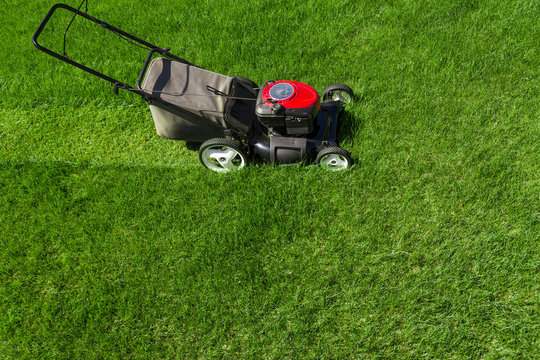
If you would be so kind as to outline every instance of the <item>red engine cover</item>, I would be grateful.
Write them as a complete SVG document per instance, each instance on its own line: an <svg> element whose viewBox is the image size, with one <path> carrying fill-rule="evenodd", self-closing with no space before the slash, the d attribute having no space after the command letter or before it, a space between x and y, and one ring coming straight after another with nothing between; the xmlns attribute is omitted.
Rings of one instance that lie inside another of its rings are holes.
<svg viewBox="0 0 540 360"><path fill-rule="evenodd" d="M315 89L308 85L307 84L295 81L281 80L283 81L277 81L264 88L262 94L262 98L267 105L272 106L277 102L287 109L299 109L314 108L318 111L320 104L319 96Z"/></svg>

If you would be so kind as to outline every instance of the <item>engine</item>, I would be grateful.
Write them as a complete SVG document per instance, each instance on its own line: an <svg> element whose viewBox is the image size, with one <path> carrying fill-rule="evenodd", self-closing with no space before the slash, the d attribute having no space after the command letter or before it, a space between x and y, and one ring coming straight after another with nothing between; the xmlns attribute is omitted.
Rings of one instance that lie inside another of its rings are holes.
<svg viewBox="0 0 540 360"><path fill-rule="evenodd" d="M255 112L260 123L278 133L285 135L306 135L312 132L315 117L320 108L320 101L318 93L310 86L306 84L294 81L268 81L260 88Z"/></svg>

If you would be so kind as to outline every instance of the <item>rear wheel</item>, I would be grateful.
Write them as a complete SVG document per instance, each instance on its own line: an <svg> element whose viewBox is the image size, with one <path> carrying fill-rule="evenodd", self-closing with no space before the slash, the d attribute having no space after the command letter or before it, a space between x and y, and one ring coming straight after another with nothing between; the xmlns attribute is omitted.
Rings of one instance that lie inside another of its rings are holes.
<svg viewBox="0 0 540 360"><path fill-rule="evenodd" d="M348 86L343 84L334 84L327 87L323 92L323 102L328 102L333 101L340 102L344 104L351 103L354 99L354 93L352 89Z"/></svg>
<svg viewBox="0 0 540 360"><path fill-rule="evenodd" d="M319 151L316 158L316 163L323 168L327 170L334 171L344 170L352 165L352 159L349 153L345 149L338 147L327 147Z"/></svg>
<svg viewBox="0 0 540 360"><path fill-rule="evenodd" d="M242 169L248 164L248 158L246 154L243 150L239 142L222 138L215 138L207 141L202 144L199 150L199 159L203 166L215 172L228 172Z"/></svg>

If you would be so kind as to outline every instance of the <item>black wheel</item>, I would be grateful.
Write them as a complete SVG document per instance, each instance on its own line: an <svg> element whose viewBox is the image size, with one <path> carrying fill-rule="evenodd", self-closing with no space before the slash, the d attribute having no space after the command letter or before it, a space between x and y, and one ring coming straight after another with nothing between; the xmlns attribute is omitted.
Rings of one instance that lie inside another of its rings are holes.
<svg viewBox="0 0 540 360"><path fill-rule="evenodd" d="M259 87L255 82L245 77L239 76L235 76L235 80L236 78L237 80L245 85L254 89L258 89Z"/></svg>
<svg viewBox="0 0 540 360"><path fill-rule="evenodd" d="M340 147L327 147L319 151L316 158L316 163L323 168L327 170L334 171L344 170L352 165L352 159L349 153L344 149Z"/></svg>
<svg viewBox="0 0 540 360"><path fill-rule="evenodd" d="M239 142L222 138L216 138L205 141L200 147L199 152L199 159L203 166L215 172L228 172L243 169L248 163L248 158L246 154L243 150Z"/></svg>
<svg viewBox="0 0 540 360"><path fill-rule="evenodd" d="M323 92L323 102L335 101L345 103L343 104L351 103L354 98L354 93L352 89L348 86L343 84L334 84L327 87Z"/></svg>

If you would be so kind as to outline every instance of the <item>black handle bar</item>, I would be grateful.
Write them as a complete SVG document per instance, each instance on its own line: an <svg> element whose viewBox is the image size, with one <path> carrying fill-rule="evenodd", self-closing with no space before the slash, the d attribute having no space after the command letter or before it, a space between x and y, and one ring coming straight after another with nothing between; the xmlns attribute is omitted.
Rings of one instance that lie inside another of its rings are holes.
<svg viewBox="0 0 540 360"><path fill-rule="evenodd" d="M40 50L69 64L79 68L114 84L114 92L117 93L119 88L131 91L141 95L145 95L140 86L140 85L153 54L157 52L162 55L189 65L194 65L168 52L171 48L160 48L137 37L91 16L68 5L59 3L52 6L36 31L32 39L34 45ZM53 51L39 44L38 39L46 25L54 13L59 8L65 9L73 13L97 24L110 31L117 33L122 37L127 38L138 43L143 46L150 49L137 83L137 89L97 71L75 61L66 56Z"/></svg>
<svg viewBox="0 0 540 360"><path fill-rule="evenodd" d="M137 88L142 91L141 84L141 83L144 77L144 75L153 56L155 52L161 52L159 53L167 52L171 49L170 48L166 48L162 49L151 49L148 54L145 61L142 69L139 75L137 82Z"/></svg>

